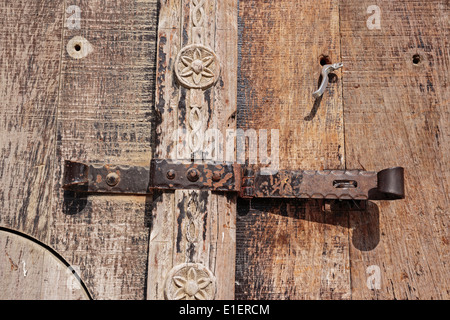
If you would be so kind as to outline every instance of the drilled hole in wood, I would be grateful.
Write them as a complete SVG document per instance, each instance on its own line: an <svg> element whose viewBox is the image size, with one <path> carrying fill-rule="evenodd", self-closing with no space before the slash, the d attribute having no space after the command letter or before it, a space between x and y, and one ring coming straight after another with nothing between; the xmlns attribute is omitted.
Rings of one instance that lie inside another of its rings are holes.
<svg viewBox="0 0 450 320"><path fill-rule="evenodd" d="M93 46L90 44L88 40L80 36L76 36L71 39L67 42L66 49L68 53L72 58L76 59L80 59L84 58L90 54L93 50Z"/></svg>
<svg viewBox="0 0 450 320"><path fill-rule="evenodd" d="M326 55L322 55L319 60L320 64L321 65L323 66L328 64L332 64L330 57Z"/></svg>
<svg viewBox="0 0 450 320"><path fill-rule="evenodd" d="M417 65L421 62L421 58L419 54L415 54L413 57L412 62L413 60L413 64Z"/></svg>

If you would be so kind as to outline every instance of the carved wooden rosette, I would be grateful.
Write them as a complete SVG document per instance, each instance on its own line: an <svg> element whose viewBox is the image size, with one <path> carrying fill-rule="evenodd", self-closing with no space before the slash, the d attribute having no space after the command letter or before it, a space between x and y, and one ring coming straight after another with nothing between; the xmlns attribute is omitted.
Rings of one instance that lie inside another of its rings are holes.
<svg viewBox="0 0 450 320"><path fill-rule="evenodd" d="M209 48L200 44L192 44L181 49L177 57L175 64L175 71L180 84L189 89L205 89L210 87L216 82L220 72L220 69L218 59L215 53Z"/></svg>
<svg viewBox="0 0 450 320"><path fill-rule="evenodd" d="M165 289L165 297L169 300L214 300L216 289L216 284L215 277L211 271L202 264L190 263L184 263L186 264L181 264L173 268L169 273L166 280Z"/></svg>

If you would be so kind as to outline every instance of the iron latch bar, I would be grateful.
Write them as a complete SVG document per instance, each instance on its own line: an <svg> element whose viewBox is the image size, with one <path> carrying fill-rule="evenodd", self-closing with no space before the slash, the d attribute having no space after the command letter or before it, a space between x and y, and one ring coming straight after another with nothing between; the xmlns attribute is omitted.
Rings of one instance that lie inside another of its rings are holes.
<svg viewBox="0 0 450 320"><path fill-rule="evenodd" d="M167 160L154 159L148 167L134 166L86 164L78 162L66 161L63 180L63 189L76 192L148 195L157 190L170 190L185 189L208 190L219 192L235 192L242 198L288 198L311 199L362 200L391 200L404 198L404 169L400 167L386 169L379 172L370 172L359 170L294 171L283 170L271 175L265 175L249 166L243 166L239 164L215 163L179 163Z"/></svg>
<svg viewBox="0 0 450 320"><path fill-rule="evenodd" d="M263 175L256 173L253 169L246 168L243 175L243 186L241 189L241 197L248 198L290 198L313 199L358 200L391 200L404 198L404 169L400 167L396 167L376 172L371 172L360 170L335 170L313 171L309 170L297 171L282 170L272 175Z"/></svg>
<svg viewBox="0 0 450 320"><path fill-rule="evenodd" d="M140 194L149 194L156 190L197 189L205 189L214 191L231 192L240 192L240 181L241 169L239 165L229 164L201 164L195 163L183 164L165 160L152 160L149 167L116 165L109 165L87 164L69 161L65 161L65 168L63 186L64 189L78 192L101 193Z"/></svg>

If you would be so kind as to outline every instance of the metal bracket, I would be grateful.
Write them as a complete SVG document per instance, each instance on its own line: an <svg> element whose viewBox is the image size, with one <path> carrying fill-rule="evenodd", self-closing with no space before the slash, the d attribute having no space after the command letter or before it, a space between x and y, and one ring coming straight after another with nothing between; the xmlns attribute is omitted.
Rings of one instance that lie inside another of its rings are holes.
<svg viewBox="0 0 450 320"><path fill-rule="evenodd" d="M86 164L77 162L66 161L63 180L63 188L75 192L148 195L155 190L169 190L186 189L209 190L217 192L235 192L242 198L287 198L310 199L363 200L391 200L404 198L404 169L400 167L386 169L379 172L370 172L359 170L294 171L288 171L284 170L272 175L264 175L250 167L237 164L227 164L177 163L172 161L153 159L148 167L134 166Z"/></svg>

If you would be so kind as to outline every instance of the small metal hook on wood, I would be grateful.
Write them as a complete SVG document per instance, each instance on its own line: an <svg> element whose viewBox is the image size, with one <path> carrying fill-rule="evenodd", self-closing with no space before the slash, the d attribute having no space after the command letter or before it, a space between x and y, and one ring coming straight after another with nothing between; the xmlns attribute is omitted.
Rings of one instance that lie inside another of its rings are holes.
<svg viewBox="0 0 450 320"><path fill-rule="evenodd" d="M343 63L334 63L336 64L332 64L324 65L322 71L322 82L318 90L313 93L313 97L316 99L322 96L327 88L329 79L328 75L332 72L343 67Z"/></svg>

